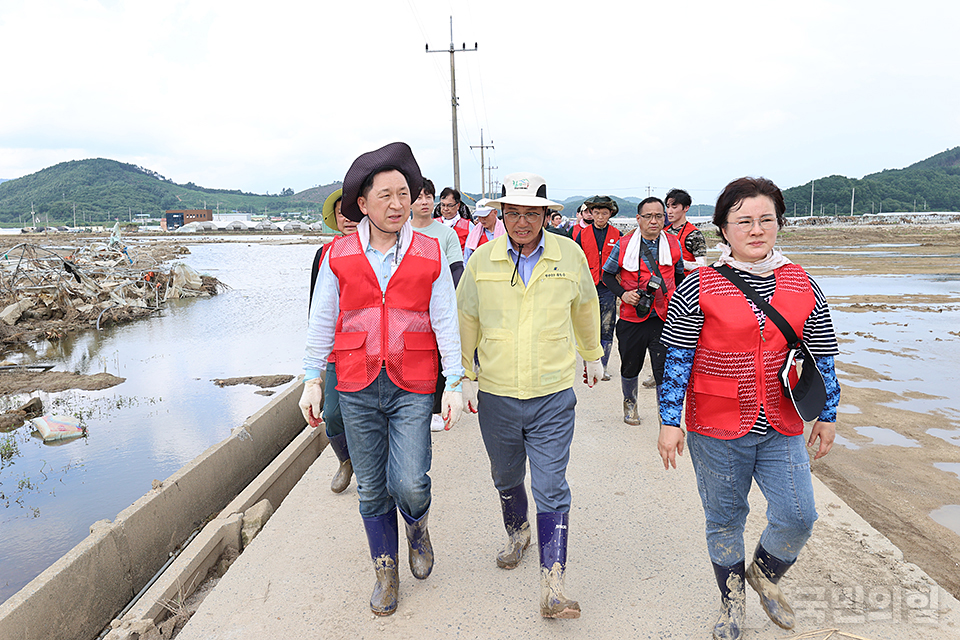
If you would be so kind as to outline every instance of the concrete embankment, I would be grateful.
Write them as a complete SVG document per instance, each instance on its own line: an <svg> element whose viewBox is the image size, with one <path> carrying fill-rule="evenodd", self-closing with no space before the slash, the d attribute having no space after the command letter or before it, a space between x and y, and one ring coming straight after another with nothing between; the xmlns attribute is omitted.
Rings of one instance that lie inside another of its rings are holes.
<svg viewBox="0 0 960 640"><path fill-rule="evenodd" d="M497 498L475 416L468 415L452 431L433 434L433 498L429 525L437 559L433 573L425 582L414 579L408 569L402 540L399 612L385 619L372 616L367 605L375 579L357 506L355 481L343 495L331 494L328 483L338 464L332 451L324 451L260 533L211 592L179 636L178 640L358 638L708 638L717 614L718 594L705 546L703 514L689 457L681 457L678 470L664 471L656 452L657 424L652 390L642 391L640 428L622 424L620 385L614 380L592 389L576 384L578 420L568 473L572 493L567 594L579 600L584 615L578 620L548 621L539 617L539 573L535 540L520 566L511 572L498 569L493 559L505 540ZM815 478L815 495L820 516L810 541L782 583L798 614L797 634L832 629L869 640L954 639L960 635L959 603L917 567L904 561L902 553ZM791 637L766 619L753 592L748 593L746 640ZM750 554L764 526L765 502L755 487L745 537ZM826 638L826 631L803 638Z"/></svg>
<svg viewBox="0 0 960 640"><path fill-rule="evenodd" d="M115 520L94 523L89 536L0 607L0 638L7 640L59 640L95 638L154 576L180 545L205 521L216 516L193 540L130 614L160 616L163 601L169 601L203 575L227 546L239 547L240 513L264 498L277 506L327 443L321 431L306 429L297 404L302 384L293 383L220 443L214 445L119 514Z"/></svg>

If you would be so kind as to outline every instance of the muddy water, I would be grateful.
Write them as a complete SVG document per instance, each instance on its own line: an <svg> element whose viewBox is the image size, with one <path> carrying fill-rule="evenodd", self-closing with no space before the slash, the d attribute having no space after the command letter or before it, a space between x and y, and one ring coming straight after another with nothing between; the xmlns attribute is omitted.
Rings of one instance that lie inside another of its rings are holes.
<svg viewBox="0 0 960 640"><path fill-rule="evenodd" d="M232 288L215 298L174 301L160 316L99 332L92 331L55 343L37 344L19 359L57 364L56 369L88 374L105 371L127 380L107 390L38 393L47 411L80 415L90 436L55 446L45 445L24 427L10 434L0 434L0 443L12 441L16 449L0 472L0 600L5 600L83 539L94 521L111 518L150 490L153 479L163 480L219 440L270 400L253 385L218 387L212 379L246 376L300 373L307 312L306 294L309 282L309 264L317 247L309 244L286 245L234 242L194 245L183 261L202 273L214 275ZM21 404L30 396L6 398L4 409Z"/></svg>
<svg viewBox="0 0 960 640"><path fill-rule="evenodd" d="M834 238L817 248L801 244L787 254L811 270L828 297L841 345L837 365L843 395L838 414L837 443L830 455L812 464L813 471L867 520L903 550L906 559L921 566L952 594L960 593L960 580L954 568L960 564L960 377L960 258L957 229L904 230L891 228L891 236L924 233L924 242L878 243L851 250L850 243ZM860 234L860 229L849 231L850 240Z"/></svg>
<svg viewBox="0 0 960 640"><path fill-rule="evenodd" d="M149 490L154 479L164 479L231 430L268 401L251 386L217 387L212 379L299 373L306 319L306 290L315 244L278 245L252 242L193 245L185 262L233 287L216 298L173 303L158 317L106 331L81 335L55 345L41 344L23 359L58 362L58 369L87 373L107 372L127 379L123 384L103 391L39 394L47 408L66 413L81 413L91 435L61 446L45 446L21 429L14 433L17 452L0 472L0 489L11 506L0 505L0 602L7 598L85 537L92 522L115 515ZM814 470L833 490L955 595L960 594L960 581L949 578L960 556L960 338L960 228L919 228L920 239L903 239L904 229L783 231L785 253L812 272L829 298L841 344L837 367L844 393L839 413L837 445L828 457L814 463ZM27 398L8 399L10 407Z"/></svg>

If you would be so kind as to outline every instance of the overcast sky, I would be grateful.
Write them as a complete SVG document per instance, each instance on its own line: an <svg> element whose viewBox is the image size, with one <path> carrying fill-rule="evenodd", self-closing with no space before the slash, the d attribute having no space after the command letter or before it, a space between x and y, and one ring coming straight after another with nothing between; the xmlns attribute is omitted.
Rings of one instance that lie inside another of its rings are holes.
<svg viewBox="0 0 960 640"><path fill-rule="evenodd" d="M743 175L764 175L785 188L835 173L852 177L905 166L960 144L960 58L957 47L960 1L707 0L622 1L380 0L345 2L290 0L1 0L0 5L0 82L0 178L17 178L67 160L102 157L144 166L180 183L261 193L303 189L341 179L355 156L397 139L410 143L425 175L441 187L453 184L449 54L423 51L450 48L450 15L456 48L478 42L479 51L456 54L461 187L474 193L481 182L480 130L495 180L517 170L543 174L552 198L605 193L621 196L661 195L673 186L688 188L697 203L712 203L726 182Z"/></svg>

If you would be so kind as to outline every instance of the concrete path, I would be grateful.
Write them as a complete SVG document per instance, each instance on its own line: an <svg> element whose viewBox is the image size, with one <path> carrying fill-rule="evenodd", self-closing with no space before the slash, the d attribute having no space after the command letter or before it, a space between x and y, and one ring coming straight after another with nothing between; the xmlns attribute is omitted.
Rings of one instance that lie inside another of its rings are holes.
<svg viewBox="0 0 960 640"><path fill-rule="evenodd" d="M665 472L656 452L657 424L653 391L641 389L641 427L622 423L620 383L617 377L591 390L577 383L578 419L568 475L573 494L566 595L579 601L584 615L578 620L543 620L539 614L538 560L535 540L520 567L512 571L498 569L493 558L505 540L497 494L493 487L476 417L468 414L452 431L433 434L433 501L429 524L437 562L430 578L420 582L410 575L401 525L401 579L399 612L385 619L372 616L368 604L374 578L358 507L355 481L345 493L335 496L328 487L338 462L329 447L302 478L259 535L232 566L181 633L178 640L350 638L431 639L440 638L708 638L716 617L719 598L705 546L703 514L690 461L685 454L676 470ZM956 601L917 568L902 561L902 554L815 478L815 492L820 517L813 537L782 584L799 613L795 632L777 629L766 617L749 587L746 639L787 638L820 630L841 629L833 638L902 639L960 638L960 611ZM756 489L745 543L752 551L762 529L765 501ZM827 638L826 630L802 638Z"/></svg>

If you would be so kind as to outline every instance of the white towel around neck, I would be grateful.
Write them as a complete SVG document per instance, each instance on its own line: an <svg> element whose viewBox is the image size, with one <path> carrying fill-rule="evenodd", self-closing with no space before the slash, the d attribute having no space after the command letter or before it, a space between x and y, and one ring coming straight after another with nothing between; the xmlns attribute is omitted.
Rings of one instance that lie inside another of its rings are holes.
<svg viewBox="0 0 960 640"><path fill-rule="evenodd" d="M627 247L623 260L623 268L628 271L639 272L641 250L642 242L641 243L642 235L638 227L632 235ZM661 231L659 237L657 262L663 266L672 266L673 262L668 239L664 231Z"/></svg>

